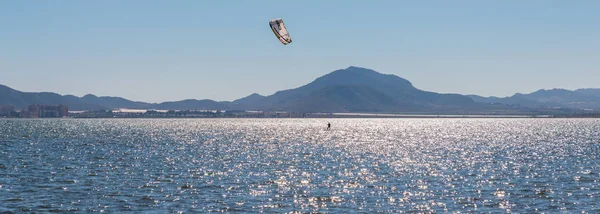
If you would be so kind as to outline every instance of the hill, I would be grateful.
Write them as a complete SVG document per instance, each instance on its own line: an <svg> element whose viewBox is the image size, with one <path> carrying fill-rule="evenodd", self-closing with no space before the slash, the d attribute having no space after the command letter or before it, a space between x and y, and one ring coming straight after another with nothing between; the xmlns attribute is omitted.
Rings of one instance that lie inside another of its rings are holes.
<svg viewBox="0 0 600 214"><path fill-rule="evenodd" d="M494 103L516 105L537 108L558 108L589 109L593 109L597 110L600 109L600 89L580 89L572 91L573 90L559 89L552 89L548 90L543 89L527 94L516 93L513 96L500 98L498 97L485 97L474 95L468 95L475 101L481 103Z"/></svg>
<svg viewBox="0 0 600 214"><path fill-rule="evenodd" d="M251 102L245 102L246 107L257 110L266 110L322 112L389 112L412 111L446 111L472 109L479 107L471 98L457 94L442 94L420 90L414 87L409 81L394 75L382 74L369 69L351 66L345 69L337 70L316 79L310 83L294 89L279 91L272 95L264 97L254 97Z"/></svg>
<svg viewBox="0 0 600 214"><path fill-rule="evenodd" d="M104 108L100 105L89 103L84 102L78 97L70 95L60 95L55 93L47 92L22 92L0 84L0 104L8 105L12 105L20 109L26 108L29 104L45 104L49 105L62 104L66 105L73 109L83 109L94 110L100 109Z"/></svg>
<svg viewBox="0 0 600 214"><path fill-rule="evenodd" d="M254 93L246 97L229 102L219 102L205 99L201 100L191 99L158 103L150 103L130 100L120 97L98 96L90 94L80 97L49 92L22 92L0 84L0 104L10 104L22 109L31 104L63 104L74 110L94 110L124 108L137 109L192 110L252 110L275 111L307 112L406 112L459 113L463 114L474 113L481 113L527 111L537 111L534 109L551 109L557 107L580 109L600 109L600 89L581 89L573 91L563 89L541 90L528 94L522 94L518 93L510 97L485 97L474 95L447 94L425 91L414 87L411 82L395 75L381 73L365 68L352 66L337 70L324 75L301 87L279 91L269 96L265 96Z"/></svg>
<svg viewBox="0 0 600 214"><path fill-rule="evenodd" d="M121 97L98 96L90 94L80 97L69 95L62 95L50 92L22 92L0 84L0 104L11 105L18 109L25 109L29 105L33 104L56 105L60 104L67 105L70 110L106 110L119 108L140 109L171 109L175 110L182 109L194 110L221 109L228 105L209 100L195 100L191 99L172 102L165 102L157 104L136 101L132 101Z"/></svg>

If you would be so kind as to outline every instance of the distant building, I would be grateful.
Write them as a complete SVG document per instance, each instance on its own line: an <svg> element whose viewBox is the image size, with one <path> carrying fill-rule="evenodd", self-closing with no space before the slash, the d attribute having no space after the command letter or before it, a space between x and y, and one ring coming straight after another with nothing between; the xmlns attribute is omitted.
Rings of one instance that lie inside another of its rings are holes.
<svg viewBox="0 0 600 214"><path fill-rule="evenodd" d="M39 105L35 104L33 105L29 105L27 111L21 115L22 117L39 118L48 118L67 117L69 116L68 107L63 105Z"/></svg>
<svg viewBox="0 0 600 214"><path fill-rule="evenodd" d="M0 117L9 117L15 114L14 107L13 105L0 105Z"/></svg>
<svg viewBox="0 0 600 214"><path fill-rule="evenodd" d="M69 112L68 107L63 105L60 105L58 106L59 110L59 116L62 117L67 117L69 116Z"/></svg>
<svg viewBox="0 0 600 214"><path fill-rule="evenodd" d="M14 106L12 105L0 105L0 113L9 112L15 111L14 110Z"/></svg>

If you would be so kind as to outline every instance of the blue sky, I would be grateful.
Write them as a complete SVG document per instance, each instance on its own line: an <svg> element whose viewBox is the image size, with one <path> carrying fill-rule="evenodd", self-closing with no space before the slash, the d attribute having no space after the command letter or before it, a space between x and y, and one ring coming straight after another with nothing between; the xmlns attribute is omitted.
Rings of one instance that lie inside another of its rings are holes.
<svg viewBox="0 0 600 214"><path fill-rule="evenodd" d="M106 96L121 96L129 99L152 102L178 100L190 98L199 99L232 100L257 92L267 96L277 91L301 86L326 73L353 65L397 75L409 80L418 88L438 92L505 96L520 92L530 92L542 88L579 88L600 87L600 1L509 0L505 1L422 1L378 0L364 1L342 0L262 1L240 0L218 1L185 0L169 1L134 0L78 1L23 0L1 2L0 11L0 83L22 91L49 91L80 96L90 93ZM293 44L283 46L268 28L268 20L282 17L293 39Z"/></svg>

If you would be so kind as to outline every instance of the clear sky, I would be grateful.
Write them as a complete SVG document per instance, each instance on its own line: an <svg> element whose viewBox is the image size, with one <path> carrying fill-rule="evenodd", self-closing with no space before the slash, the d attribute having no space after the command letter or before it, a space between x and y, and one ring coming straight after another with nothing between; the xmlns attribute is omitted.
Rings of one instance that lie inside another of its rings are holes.
<svg viewBox="0 0 600 214"><path fill-rule="evenodd" d="M553 0L456 1L348 0L299 0L295 1L245 0L210 1L206 0L173 1L131 0L77 1L21 0L0 3L0 83L22 91L49 91L80 96L90 93L105 96L119 96L134 100L153 102L178 100L190 98L199 99L232 100L256 92L267 96L279 90L298 87L334 70L354 66L370 68L383 73L394 74L409 80L418 88L435 92L506 96L519 92L528 93L541 88L600 88L600 0L557 1ZM285 47L275 38L268 25L269 19L282 17L294 41Z"/></svg>

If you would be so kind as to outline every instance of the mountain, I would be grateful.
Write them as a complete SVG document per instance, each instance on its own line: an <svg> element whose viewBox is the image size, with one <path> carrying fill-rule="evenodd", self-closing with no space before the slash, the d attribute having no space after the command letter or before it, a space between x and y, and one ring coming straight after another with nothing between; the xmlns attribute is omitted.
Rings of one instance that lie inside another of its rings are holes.
<svg viewBox="0 0 600 214"><path fill-rule="evenodd" d="M159 103L150 103L133 101L118 97L98 96L90 94L81 97L45 92L36 93L30 92L22 92L3 86L0 90L0 103L14 105L18 108L24 108L30 104L66 104L73 110L90 110L124 108L139 109L155 109L178 110L203 109L223 109L281 111L315 112L406 112L447 111L477 109L479 105L470 98L459 94L442 94L420 90L414 87L409 81L394 75L379 73L370 69L351 66L345 69L339 69L316 79L308 84L297 88L279 91L269 96L263 96L255 93L232 102L218 102L211 100L196 100L192 99Z"/></svg>
<svg viewBox="0 0 600 214"><path fill-rule="evenodd" d="M228 102L219 102L211 100L206 99L202 100L188 99L187 100L167 102L160 103L152 106L152 108L156 109L171 110L217 110L228 109Z"/></svg>
<svg viewBox="0 0 600 214"><path fill-rule="evenodd" d="M56 105L60 104L67 105L70 110L104 110L120 108L139 109L186 109L197 110L202 109L206 110L213 109L223 109L227 106L226 102L222 103L210 100L185 100L174 102L165 102L157 104L148 103L128 100L120 97L116 97L102 96L100 97L90 94L80 97L69 95L61 95L49 92L22 92L0 84L0 104L14 105L18 109L25 109L28 105L35 104Z"/></svg>
<svg viewBox="0 0 600 214"><path fill-rule="evenodd" d="M402 110L408 106L402 106L401 103L390 96L365 85L335 85L331 86L326 86L318 90L312 92L305 96L287 101L277 107L281 110L303 112L372 112L393 111ZM412 106L415 111L418 106Z"/></svg>
<svg viewBox="0 0 600 214"><path fill-rule="evenodd" d="M516 93L513 96L500 98L498 97L485 97L474 95L468 95L475 101L481 103L494 103L516 105L539 108L554 108L559 107L581 109L600 109L600 89L580 89L572 91L573 90L559 89L552 89L548 90L543 89L527 94Z"/></svg>
<svg viewBox="0 0 600 214"><path fill-rule="evenodd" d="M249 108L261 110L301 111L350 112L388 112L411 111L443 111L475 109L479 106L471 98L457 94L442 94L420 90L414 87L409 81L394 75L382 74L370 69L351 66L345 69L337 70L316 79L310 83L294 89L279 91L272 95L265 97L255 97L252 102L245 103Z"/></svg>
<svg viewBox="0 0 600 214"><path fill-rule="evenodd" d="M231 108L238 109L251 109L253 105L253 104L257 103L261 100L265 98L266 97L256 93L254 93L250 95L243 98L238 99L233 101L230 106Z"/></svg>
<svg viewBox="0 0 600 214"><path fill-rule="evenodd" d="M121 97L98 96L90 94L80 97L69 95L64 95L48 92L21 92L0 84L0 104L10 104L21 110L31 104L65 104L72 110L95 110L120 108L141 109L186 110L252 110L275 111L306 112L413 112L459 113L529 112L560 107L576 109L600 109L600 89L580 89L573 91L562 89L541 90L528 94L522 94L518 93L509 97L485 97L474 95L447 94L425 91L414 87L411 82L395 75L384 74L365 68L351 66L344 69L340 69L324 75L301 87L279 91L269 96L264 96L256 93L230 102L219 102L205 99L201 100L191 99L158 103L149 103L129 100Z"/></svg>
<svg viewBox="0 0 600 214"><path fill-rule="evenodd" d="M139 102L129 100L119 97L114 97L104 96L100 97L90 94L88 94L80 98L80 100L86 103L92 103L103 107L109 109L119 108L142 109L146 109L154 107L151 103Z"/></svg>
<svg viewBox="0 0 600 214"><path fill-rule="evenodd" d="M584 89L578 89L574 91L580 93L583 94L584 94L595 97L600 97L600 88L588 88Z"/></svg>
<svg viewBox="0 0 600 214"><path fill-rule="evenodd" d="M82 101L76 96L68 95L63 96L55 93L47 92L22 92L0 84L0 104L6 104L13 105L17 108L22 109L26 107L31 104L49 104L47 105L63 104L68 106L73 109L88 109L93 110L100 109L103 107L96 104L90 103L86 103Z"/></svg>

